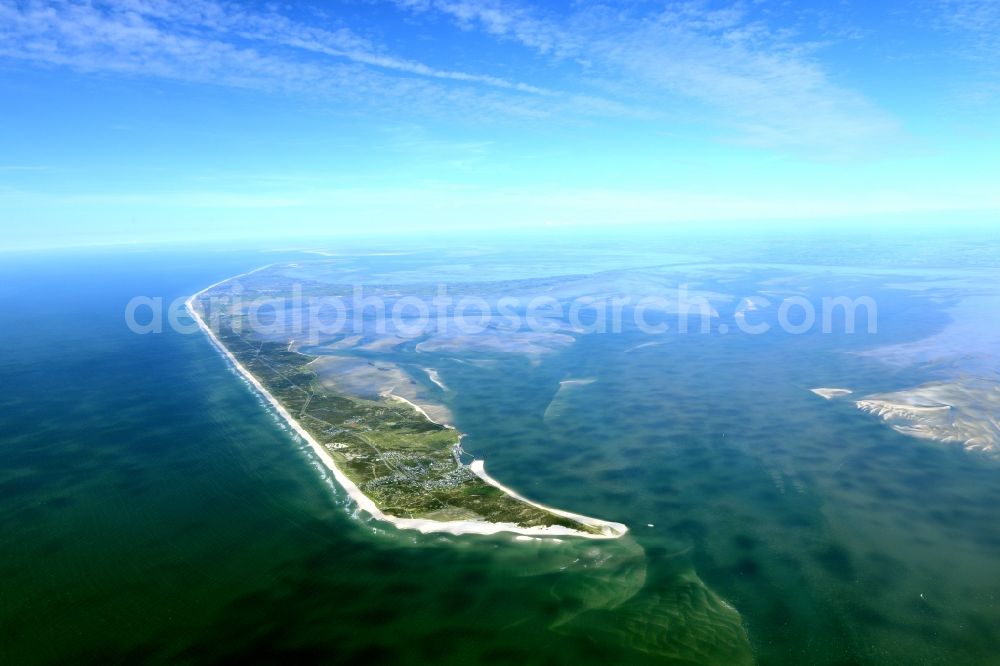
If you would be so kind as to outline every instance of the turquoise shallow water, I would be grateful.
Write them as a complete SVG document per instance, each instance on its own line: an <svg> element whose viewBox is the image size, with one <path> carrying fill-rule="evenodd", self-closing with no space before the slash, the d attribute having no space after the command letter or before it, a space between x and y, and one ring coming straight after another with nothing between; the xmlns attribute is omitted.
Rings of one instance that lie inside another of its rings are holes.
<svg viewBox="0 0 1000 666"><path fill-rule="evenodd" d="M204 662L289 657L324 663L736 663L748 655L764 664L993 664L1000 639L1000 469L994 460L898 434L844 402L826 402L807 391L814 386L849 386L863 393L890 390L923 382L922 368L892 367L851 351L926 337L947 325L947 304L864 277L816 277L814 284L835 292L867 280L881 307L879 337L694 335L665 337L664 344L633 349L649 339L638 332L590 336L534 365L524 359L427 355L453 392L448 401L470 452L486 457L491 474L536 500L628 524L633 534L618 542L515 543L509 538L423 536L400 532L361 517L301 444L294 440L201 335L133 335L123 324L124 303L137 294L162 295L167 302L226 277L296 253L174 251L166 252L21 256L3 263L0 423L0 662L9 663L176 661ZM693 243L676 251L696 260L715 250L734 262L758 262L761 250ZM387 271L415 270L413 258L371 258ZM729 286L742 294L769 269L756 268ZM596 380L559 393L559 382L569 376Z"/></svg>

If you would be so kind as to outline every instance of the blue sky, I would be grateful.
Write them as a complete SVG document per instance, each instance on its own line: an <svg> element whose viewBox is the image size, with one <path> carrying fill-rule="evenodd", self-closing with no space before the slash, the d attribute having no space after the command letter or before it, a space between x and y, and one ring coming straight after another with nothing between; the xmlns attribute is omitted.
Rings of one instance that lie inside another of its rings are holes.
<svg viewBox="0 0 1000 666"><path fill-rule="evenodd" d="M1000 3L993 0L913 0L909 2L509 2L505 0L363 0L317 3L233 3L204 0L41 3L0 1L0 215L6 247L232 238L293 238L345 233L704 223L774 224L801 227L822 223L909 224L915 221L1000 220Z"/></svg>

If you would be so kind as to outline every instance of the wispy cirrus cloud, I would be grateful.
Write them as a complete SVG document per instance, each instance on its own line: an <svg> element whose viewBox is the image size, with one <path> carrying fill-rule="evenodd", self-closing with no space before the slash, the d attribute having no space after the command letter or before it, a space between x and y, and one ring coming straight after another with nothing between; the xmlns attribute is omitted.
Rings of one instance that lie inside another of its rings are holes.
<svg viewBox="0 0 1000 666"><path fill-rule="evenodd" d="M962 40L958 50L966 57L987 63L996 72L1000 72L1000 12L1000 3L995 0L937 0L935 10L938 25L946 29L961 34Z"/></svg>
<svg viewBox="0 0 1000 666"><path fill-rule="evenodd" d="M438 113L443 109L487 116L543 117L574 104L574 96L495 76L436 68L415 61L391 56L344 26L327 27L293 20L273 11L248 9L240 5L210 0L125 0L115 3L88 2L16 3L0 0L0 57L91 72L111 72L274 92L291 92L321 96L336 101L350 101L359 108L406 109L415 112ZM592 112L584 105L581 113Z"/></svg>
<svg viewBox="0 0 1000 666"><path fill-rule="evenodd" d="M628 34L595 42L598 57L639 80L663 90L689 98L722 113L723 125L731 128L735 140L754 145L851 153L871 143L882 143L897 132L896 121L858 93L836 84L824 68L811 57L811 45L792 41L763 24L748 19L741 11L731 10L699 14L688 11L667 10L633 27L627 27Z"/></svg>
<svg viewBox="0 0 1000 666"><path fill-rule="evenodd" d="M157 15L136 11L137 3L110 8L78 3L31 3L21 6L3 2L0 6L0 56L54 65L63 65L86 71L106 71L147 75L190 81L210 82L254 88L264 88L281 79L300 84L348 76L349 70L343 67L321 67L306 63L295 63L265 55L252 48L238 46L192 30L161 23Z"/></svg>
<svg viewBox="0 0 1000 666"><path fill-rule="evenodd" d="M952 38L950 50L972 66L974 70L973 79L956 81L957 98L996 113L991 105L1000 99L1000 3L995 0L935 0L930 8L933 25Z"/></svg>
<svg viewBox="0 0 1000 666"><path fill-rule="evenodd" d="M339 20L273 7L253 7L224 0L122 0L118 2L0 2L0 57L90 71L113 72L277 92L293 92L353 103L356 107L464 117L530 119L597 117L630 118L663 122L681 113L729 141L815 155L850 154L890 141L900 133L895 120L857 92L838 84L815 56L816 45L784 28L776 28L740 4L719 6L694 1L660 7L638 2L611 9L603 5L574 5L568 13L501 0L397 0L395 5L418 20L443 16L457 28L523 47L548 66L524 71L541 72L545 85L501 76L477 59L440 66L397 55Z"/></svg>
<svg viewBox="0 0 1000 666"><path fill-rule="evenodd" d="M458 0L395 0L396 4L405 9L419 13L434 11L448 15L463 29L481 29L494 36L515 40L542 53L560 57L577 54L584 47L583 36L555 19L541 15L530 7L498 2Z"/></svg>
<svg viewBox="0 0 1000 666"><path fill-rule="evenodd" d="M651 106L676 104L678 99L697 102L718 115L719 125L730 129L732 139L754 145L835 153L854 150L897 138L900 132L896 120L857 92L836 83L814 55L820 44L802 38L787 28L772 28L741 3L717 6L704 2L680 2L653 9L642 3L611 8L604 5L584 5L570 13L559 15L504 0L395 0L399 6L419 14L437 13L451 18L463 30L479 30L498 39L514 41L544 56L581 63L581 74L637 103Z"/></svg>

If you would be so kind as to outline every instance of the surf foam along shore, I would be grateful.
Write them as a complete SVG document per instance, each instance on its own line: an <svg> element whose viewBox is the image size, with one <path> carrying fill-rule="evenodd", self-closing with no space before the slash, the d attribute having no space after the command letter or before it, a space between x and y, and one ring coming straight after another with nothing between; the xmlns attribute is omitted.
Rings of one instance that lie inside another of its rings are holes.
<svg viewBox="0 0 1000 666"><path fill-rule="evenodd" d="M329 469L338 483L355 502L360 509L376 519L387 522L400 529L410 529L425 533L436 533L492 535L502 533L544 537L580 537L594 539L615 539L627 534L628 528L623 524L550 508L530 501L486 475L483 460L474 460L469 469L485 482L497 488L516 500L561 517L568 518L597 530L593 533L558 525L536 526L522 526L514 523L473 520L442 521L420 518L402 518L384 513L339 467L327 451L286 409L263 385L223 344L197 311L195 301L207 292L225 283L263 269L259 269L217 282L191 296L185 303L187 311L214 346L236 369L310 447L323 464ZM409 401L398 396L392 397L407 403L425 418L429 419L424 411Z"/></svg>

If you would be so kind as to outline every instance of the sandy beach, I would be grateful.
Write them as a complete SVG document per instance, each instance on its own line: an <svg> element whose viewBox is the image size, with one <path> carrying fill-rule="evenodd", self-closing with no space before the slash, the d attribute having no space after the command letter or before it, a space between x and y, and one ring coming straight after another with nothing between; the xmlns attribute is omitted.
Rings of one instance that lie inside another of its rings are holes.
<svg viewBox="0 0 1000 666"><path fill-rule="evenodd" d="M590 526L600 529L606 538L617 538L627 533L628 529L624 524L602 520L554 508L534 502L524 497L512 489L504 485L486 473L483 460L476 459L470 465L470 469L478 476L486 482L513 497L527 504L563 517L569 518ZM587 536L597 536L588 534Z"/></svg>
<svg viewBox="0 0 1000 666"><path fill-rule="evenodd" d="M427 413L423 407L399 395L390 392L382 394L384 398L390 399L405 403L423 416L429 421L436 424L450 429L454 429L453 425L435 420Z"/></svg>

